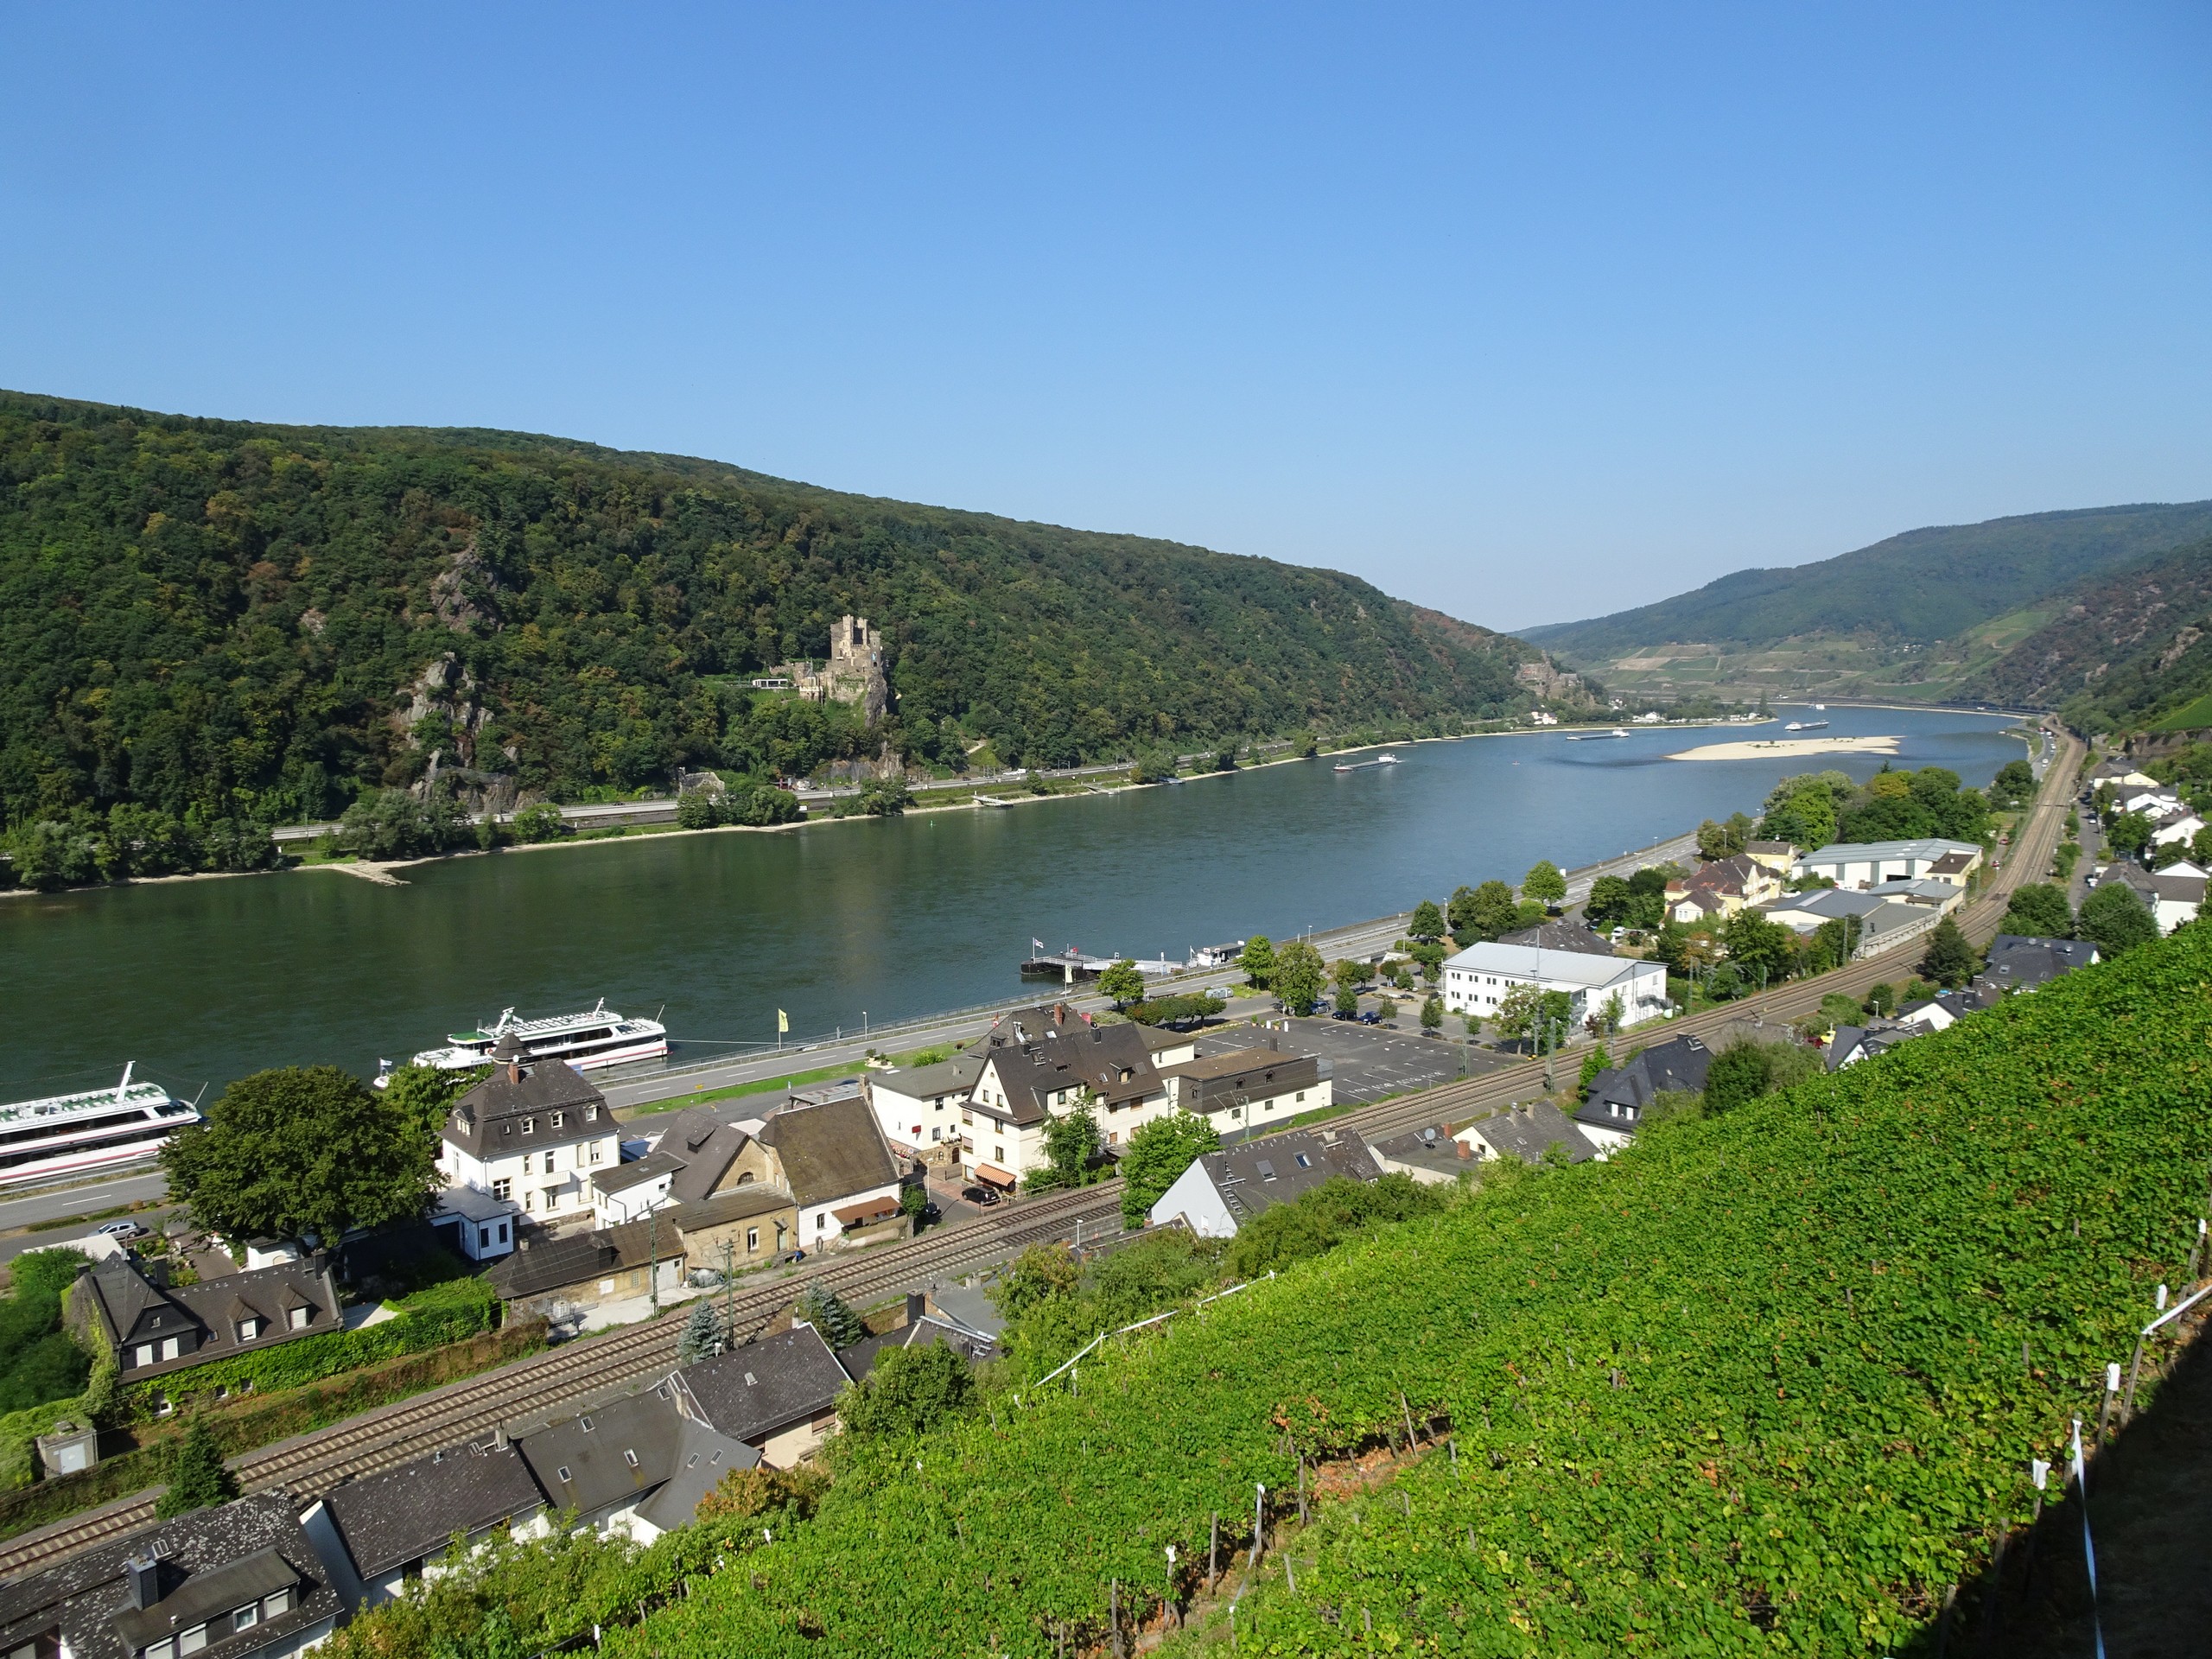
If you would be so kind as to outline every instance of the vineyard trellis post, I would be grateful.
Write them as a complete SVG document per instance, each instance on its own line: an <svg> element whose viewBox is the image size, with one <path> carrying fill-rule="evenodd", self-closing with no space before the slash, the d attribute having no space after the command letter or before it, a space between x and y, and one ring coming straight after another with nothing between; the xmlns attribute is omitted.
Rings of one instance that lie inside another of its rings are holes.
<svg viewBox="0 0 2212 1659"><path fill-rule="evenodd" d="M1255 1482L1255 1531L1249 1559L1251 1566L1255 1568L1261 1558L1264 1537L1264 1503L1266 1489L1263 1484Z"/></svg>
<svg viewBox="0 0 2212 1659"><path fill-rule="evenodd" d="M1219 1516L1217 1511L1213 1511L1211 1517L1206 1589L1209 1595L1212 1593L1217 1581L1219 1535Z"/></svg>

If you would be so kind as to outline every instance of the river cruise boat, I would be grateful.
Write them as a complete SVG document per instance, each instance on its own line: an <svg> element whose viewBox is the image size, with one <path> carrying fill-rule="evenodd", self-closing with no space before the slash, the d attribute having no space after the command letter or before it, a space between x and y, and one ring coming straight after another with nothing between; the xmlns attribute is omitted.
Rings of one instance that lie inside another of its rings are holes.
<svg viewBox="0 0 2212 1659"><path fill-rule="evenodd" d="M448 1070L463 1070L486 1064L490 1052L502 1035L511 1033L537 1058L560 1060L580 1071L664 1057L669 1052L664 1026L657 1020L627 1018L605 1008L603 997L592 1010L579 1014L529 1020L517 1020L513 1007L504 1010L499 1020L482 1029L450 1033L446 1046L419 1052L411 1058L414 1065Z"/></svg>
<svg viewBox="0 0 2212 1659"><path fill-rule="evenodd" d="M1357 762L1337 763L1332 770L1338 772L1347 772L1372 767L1400 765L1400 758L1394 753L1386 752L1370 760Z"/></svg>
<svg viewBox="0 0 2212 1659"><path fill-rule="evenodd" d="M1827 728L1830 722L1824 719L1807 721L1793 721L1786 725L1784 728L1786 732L1799 732Z"/></svg>
<svg viewBox="0 0 2212 1659"><path fill-rule="evenodd" d="M128 1065L118 1086L0 1106L0 1189L87 1174L152 1159L176 1130L200 1121L194 1106L175 1100L159 1084L134 1081Z"/></svg>
<svg viewBox="0 0 2212 1659"><path fill-rule="evenodd" d="M1627 728L1617 728L1609 731L1569 734L1567 740L1572 741L1599 741L1612 739L1627 739L1630 734Z"/></svg>

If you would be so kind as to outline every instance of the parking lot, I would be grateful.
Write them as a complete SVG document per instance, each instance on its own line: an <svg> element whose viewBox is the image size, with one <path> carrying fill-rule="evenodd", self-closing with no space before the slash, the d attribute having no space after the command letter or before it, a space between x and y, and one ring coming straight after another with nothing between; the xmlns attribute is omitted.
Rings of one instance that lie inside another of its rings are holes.
<svg viewBox="0 0 2212 1659"><path fill-rule="evenodd" d="M1516 1058L1471 1046L1464 1041L1424 1037L1411 1020L1402 1020L1398 1030L1316 1017L1288 1020L1289 1030L1273 1033L1285 1052L1316 1052L1330 1063L1334 1101L1363 1103L1410 1090L1428 1087L1510 1064ZM1201 1035L1198 1046L1201 1055L1265 1044L1270 1033L1248 1025L1211 1029Z"/></svg>

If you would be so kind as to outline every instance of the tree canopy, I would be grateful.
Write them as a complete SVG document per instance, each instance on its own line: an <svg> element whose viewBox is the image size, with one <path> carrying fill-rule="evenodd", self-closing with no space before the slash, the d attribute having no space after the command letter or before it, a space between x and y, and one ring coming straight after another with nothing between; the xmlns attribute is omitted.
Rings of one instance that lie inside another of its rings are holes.
<svg viewBox="0 0 2212 1659"><path fill-rule="evenodd" d="M1122 1205L1125 1222L1132 1227L1144 1225L1153 1205L1199 1156L1219 1148L1219 1136L1210 1120L1194 1114L1174 1111L1144 1124L1133 1133L1118 1166L1124 1185Z"/></svg>
<svg viewBox="0 0 2212 1659"><path fill-rule="evenodd" d="M2013 893L1999 931L2017 936L2071 938L2075 922L2064 890L2051 883L2033 883L2022 886Z"/></svg>
<svg viewBox="0 0 2212 1659"><path fill-rule="evenodd" d="M1325 982L1325 968L1319 952L1305 940L1293 940L1278 950L1272 981L1273 988L1288 1009L1301 1015L1310 1014L1321 999Z"/></svg>
<svg viewBox="0 0 2212 1659"><path fill-rule="evenodd" d="M977 739L1010 766L1122 758L1142 747L1382 718L1424 723L1500 715L1529 706L1514 670L1539 654L1522 642L1414 607L1347 575L1193 548L836 493L718 464L511 433L257 426L3 393L0 397L0 824L73 859L89 846L126 861L268 858L267 823L335 818L356 800L421 780L431 762L559 798L665 783L677 766L719 766L767 779L890 749L918 764L955 765ZM880 721L748 683L772 666L823 656L842 613L866 613L882 629L893 703Z"/></svg>
<svg viewBox="0 0 2212 1659"><path fill-rule="evenodd" d="M2094 942L2102 956L2112 957L2158 937L2155 919L2131 887L2119 880L2106 880L2094 888L2083 901L2077 924L2080 936Z"/></svg>
<svg viewBox="0 0 2212 1659"><path fill-rule="evenodd" d="M1549 860L1540 860L1525 874L1521 891L1525 898L1548 906L1556 905L1566 899L1567 884L1560 868Z"/></svg>
<svg viewBox="0 0 2212 1659"><path fill-rule="evenodd" d="M198 1224L232 1239L312 1237L331 1246L351 1227L372 1227L421 1215L436 1185L437 1128L423 1122L418 1100L371 1090L350 1073L332 1066L265 1070L232 1083L209 1109L207 1122L181 1130L165 1145L160 1158L173 1194L187 1203Z"/></svg>

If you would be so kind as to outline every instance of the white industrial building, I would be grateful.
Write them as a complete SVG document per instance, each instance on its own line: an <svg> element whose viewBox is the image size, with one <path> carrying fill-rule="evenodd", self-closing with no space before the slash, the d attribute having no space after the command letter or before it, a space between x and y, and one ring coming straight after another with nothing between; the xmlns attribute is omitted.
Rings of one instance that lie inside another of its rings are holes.
<svg viewBox="0 0 2212 1659"><path fill-rule="evenodd" d="M1541 992L1563 992L1570 997L1574 1024L1600 1014L1617 995L1620 1003L1619 1025L1627 1027L1663 1016L1669 1010L1665 966L1660 963L1502 943L1479 943L1447 959L1444 965L1442 996L1448 1011L1493 1019L1506 996L1517 986L1531 986Z"/></svg>
<svg viewBox="0 0 2212 1659"><path fill-rule="evenodd" d="M1799 875L1819 875L1845 888L1869 888L1887 881L1931 878L1963 888L1974 870L1981 864L1983 849L1976 844L1936 838L1863 843L1835 843L1800 855L1796 868Z"/></svg>

